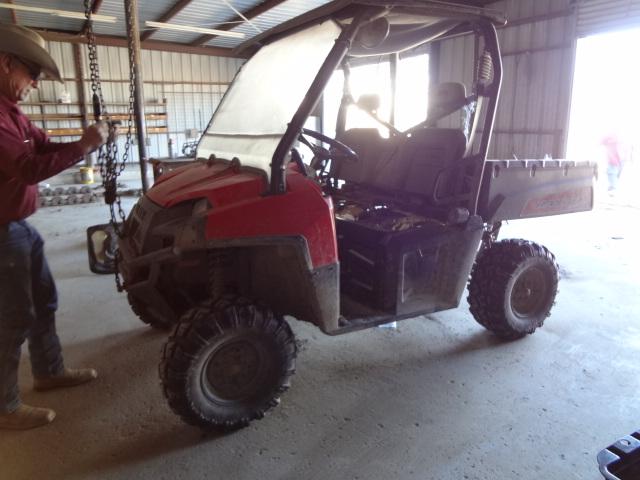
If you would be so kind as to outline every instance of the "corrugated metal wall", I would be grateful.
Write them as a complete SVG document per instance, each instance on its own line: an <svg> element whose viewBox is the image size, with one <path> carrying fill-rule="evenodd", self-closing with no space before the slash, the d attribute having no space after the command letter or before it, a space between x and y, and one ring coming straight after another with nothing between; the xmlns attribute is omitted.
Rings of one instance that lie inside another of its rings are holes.
<svg viewBox="0 0 640 480"><path fill-rule="evenodd" d="M490 7L505 14L510 23L498 31L502 49L504 78L494 133L489 152L489 158L542 158L546 153L556 158L564 157L575 53L575 15L571 6L571 0L508 0L494 3ZM473 78L474 39L471 35L444 41L441 45L438 77L437 82L454 81L464 81L469 89Z"/></svg>
<svg viewBox="0 0 640 480"><path fill-rule="evenodd" d="M167 112L167 120L147 120L147 127L166 125L169 133L149 134L148 157L163 157L168 155L168 140L172 139L175 151L179 154L183 144L187 141L186 131L190 129L202 130L206 126L226 89L245 60L232 58L142 50L141 61L146 114ZM80 113L80 107L72 103L78 103L78 90L75 75L73 45L67 43L49 42L47 48L59 65L63 78L67 79L64 85L46 80L40 83L37 93L33 93L27 103L44 103L44 105L23 105L25 113ZM126 106L122 104L128 101L128 54L125 48L98 46L99 66L104 100L110 113L126 112ZM87 49L82 45L82 56L87 102L91 106L91 90ZM47 122L46 128L79 128L80 122ZM71 105L55 104L65 90L70 94ZM78 137L58 137L53 140L67 141ZM137 149L133 148L132 159L137 162L138 156ZM119 138L121 152L124 144L124 138Z"/></svg>
<svg viewBox="0 0 640 480"><path fill-rule="evenodd" d="M640 23L640 0L580 0L578 6L578 36L585 36L613 30L637 27Z"/></svg>

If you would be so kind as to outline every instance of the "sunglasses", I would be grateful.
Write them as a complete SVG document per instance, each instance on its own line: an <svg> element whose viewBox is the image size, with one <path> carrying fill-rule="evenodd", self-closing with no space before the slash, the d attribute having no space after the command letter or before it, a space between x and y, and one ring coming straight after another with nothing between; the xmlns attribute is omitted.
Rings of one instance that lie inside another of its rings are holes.
<svg viewBox="0 0 640 480"><path fill-rule="evenodd" d="M18 61L18 63L22 64L28 72L30 77L32 81L36 81L40 79L41 75L41 68L38 66L30 63L18 57L13 58Z"/></svg>

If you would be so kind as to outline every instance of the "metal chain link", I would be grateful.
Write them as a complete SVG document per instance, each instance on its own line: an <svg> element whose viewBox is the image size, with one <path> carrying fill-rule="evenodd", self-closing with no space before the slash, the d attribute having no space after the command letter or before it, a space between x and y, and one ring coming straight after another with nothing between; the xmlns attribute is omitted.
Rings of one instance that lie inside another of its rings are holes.
<svg viewBox="0 0 640 480"><path fill-rule="evenodd" d="M106 144L98 148L97 159L104 189L105 201L109 206L110 214L110 223L114 232L121 238L125 235L124 228L119 226L119 222L124 227L126 216L121 204L121 198L117 191L117 180L125 167L131 151L131 145L135 95L135 74L133 58L133 39L129 37L129 90L127 128L123 155L120 162L116 136L117 124L110 120L105 104L101 86L95 34L93 29L92 14L92 0L84 0L85 14L87 25L86 29L91 85L93 95L94 113L104 116L109 124L109 139ZM118 272L119 253L116 253L114 260L115 264L115 280L118 291L123 291L124 287ZM130 9L126 18L132 18ZM127 2L128 8L131 9L131 2Z"/></svg>

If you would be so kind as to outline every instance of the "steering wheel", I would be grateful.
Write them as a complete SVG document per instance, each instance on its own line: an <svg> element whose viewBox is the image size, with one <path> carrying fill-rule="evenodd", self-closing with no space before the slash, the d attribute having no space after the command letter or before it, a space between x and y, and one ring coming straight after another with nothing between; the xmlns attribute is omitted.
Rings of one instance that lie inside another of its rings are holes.
<svg viewBox="0 0 640 480"><path fill-rule="evenodd" d="M318 172L322 176L329 160L341 160L358 161L359 158L356 152L346 145L339 141L314 130L303 128L298 139L311 150L314 156L310 163L310 167ZM318 140L329 145L330 149L311 143L305 136Z"/></svg>

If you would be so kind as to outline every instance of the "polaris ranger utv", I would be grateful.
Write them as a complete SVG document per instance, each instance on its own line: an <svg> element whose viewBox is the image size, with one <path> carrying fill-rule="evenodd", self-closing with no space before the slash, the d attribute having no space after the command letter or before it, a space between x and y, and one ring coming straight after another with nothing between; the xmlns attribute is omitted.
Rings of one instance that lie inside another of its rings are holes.
<svg viewBox="0 0 640 480"><path fill-rule="evenodd" d="M147 324L174 329L164 348L159 374L170 407L188 423L208 427L236 428L262 417L288 387L298 350L285 316L312 323L327 335L337 335L457 307L468 281L470 311L478 322L501 338L515 339L534 332L550 313L557 290L558 268L554 257L545 247L526 240L496 240L502 221L591 210L595 165L553 161L488 161L487 155L502 79L501 57L495 27L504 22L469 8L428 1L337 0L264 33L239 47L253 51L219 105L197 147L197 162L164 173L130 213L119 246L119 269L133 309ZM336 124L335 138L304 128L334 70L343 69L348 84L348 63L356 57L390 55L450 36L473 32L480 47L474 83L468 95L463 84L449 83L431 87L429 111L424 121L403 132L376 116L378 98L369 95L353 100L346 85ZM387 137L374 128L344 128L347 109L359 107L387 127ZM440 127L441 120L453 114L465 117L459 129ZM304 148L313 152L309 162L302 158Z"/></svg>

